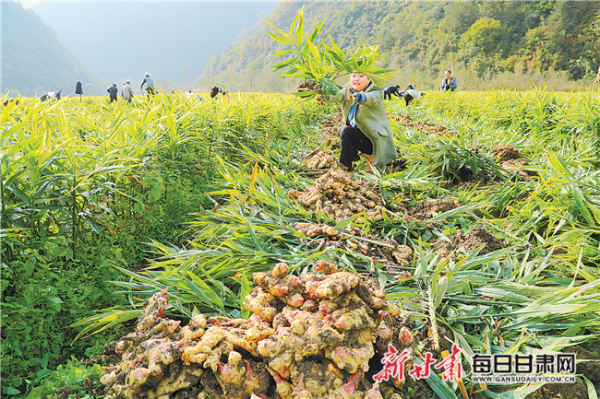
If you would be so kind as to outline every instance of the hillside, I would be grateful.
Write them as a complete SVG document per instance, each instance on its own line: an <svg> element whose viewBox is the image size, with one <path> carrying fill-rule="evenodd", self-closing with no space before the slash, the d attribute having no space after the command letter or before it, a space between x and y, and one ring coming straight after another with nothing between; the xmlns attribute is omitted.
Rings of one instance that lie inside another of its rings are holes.
<svg viewBox="0 0 600 399"><path fill-rule="evenodd" d="M0 93L9 90L17 90L21 95L31 96L45 92L62 90L63 95L74 93L76 81L82 81L85 94L101 94L104 90L104 85L99 77L84 64L59 41L54 31L43 23L41 19L33 12L25 9L19 4L11 1L2 1L2 75Z"/></svg>
<svg viewBox="0 0 600 399"><path fill-rule="evenodd" d="M509 72L517 75L563 71L562 78L576 80L594 76L600 64L600 43L597 39L597 33L600 29L600 2L576 2L528 1L462 2L381 1L377 2L333 1L306 3L305 24L309 30L325 19L320 39L325 40L329 33L341 47L354 46L363 43L382 45L382 63L387 66L401 69L406 79L439 77L446 68L461 69L463 76L469 74L472 80L487 81L499 74ZM281 49L281 45L267 36L264 25L251 37L230 47L222 54L209 60L206 69L207 75L225 81L234 76L252 75L257 80L268 80L268 67L276 60L264 56ZM280 28L287 29L303 2L279 3L269 18Z"/></svg>
<svg viewBox="0 0 600 399"><path fill-rule="evenodd" d="M161 88L166 90L172 84L186 86L202 73L204 65L210 57L220 53L248 28L256 24L265 12L269 12L276 6L276 2L159 2L45 2L32 7L45 23L54 27L60 40L103 78L118 83L128 78L138 87L146 71L150 72Z"/></svg>

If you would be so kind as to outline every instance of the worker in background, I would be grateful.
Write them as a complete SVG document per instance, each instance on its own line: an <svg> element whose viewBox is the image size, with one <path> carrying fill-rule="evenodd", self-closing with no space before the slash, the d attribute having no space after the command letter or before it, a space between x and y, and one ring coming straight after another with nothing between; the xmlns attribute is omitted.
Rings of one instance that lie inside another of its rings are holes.
<svg viewBox="0 0 600 399"><path fill-rule="evenodd" d="M405 99L406 108L410 103L410 102L414 100L417 102L419 102L422 96L425 96L425 93L422 93L416 90L416 87L411 84L409 84L406 90L400 92L401 96Z"/></svg>
<svg viewBox="0 0 600 399"><path fill-rule="evenodd" d="M108 88L107 91L109 93L110 103L118 101L117 100L118 89L116 85L117 84L114 84Z"/></svg>
<svg viewBox="0 0 600 399"><path fill-rule="evenodd" d="M451 75L451 71L446 69L445 73L445 77L442 81L440 88L441 91L455 91L457 88L457 79Z"/></svg>
<svg viewBox="0 0 600 399"><path fill-rule="evenodd" d="M130 80L125 80L127 81L123 84L122 91L122 96L124 100L125 100L129 103L131 103L133 96L133 92L132 88L130 84Z"/></svg>
<svg viewBox="0 0 600 399"><path fill-rule="evenodd" d="M146 71L144 80L143 80L140 88L143 92L144 85L146 85L146 89L145 87L146 92L150 95L152 95L156 94L156 91L154 87L154 83L153 80L148 72L147 73Z"/></svg>
<svg viewBox="0 0 600 399"><path fill-rule="evenodd" d="M384 100L389 98L390 100L393 94L394 95L398 97L400 97L399 88L401 87L397 85L395 86L390 86L384 89Z"/></svg>
<svg viewBox="0 0 600 399"><path fill-rule="evenodd" d="M81 97L84 93L83 92L82 86L82 83L78 81L76 84L75 94L76 94L80 95L80 99L81 101Z"/></svg>

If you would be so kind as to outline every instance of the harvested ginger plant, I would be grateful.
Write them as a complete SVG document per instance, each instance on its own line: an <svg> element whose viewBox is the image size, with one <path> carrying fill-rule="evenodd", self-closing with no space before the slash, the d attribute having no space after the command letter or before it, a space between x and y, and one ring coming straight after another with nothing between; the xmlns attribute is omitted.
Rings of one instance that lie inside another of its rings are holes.
<svg viewBox="0 0 600 399"><path fill-rule="evenodd" d="M331 170L324 175L317 179L314 184L302 192L293 189L288 192L288 196L305 209L315 212L321 212L331 219L341 221L353 215L363 213L369 218L375 220L383 220L382 212L389 212L384 207L384 200L373 191L356 182L349 173ZM357 223L362 222L361 218L357 218Z"/></svg>
<svg viewBox="0 0 600 399"><path fill-rule="evenodd" d="M381 359L391 343L398 350L408 349L411 356L406 365L411 362L414 345L412 333L404 327L398 306L385 300L385 293L373 285L372 281L355 274L338 270L336 264L320 260L312 272L300 277L288 273L288 264L280 263L268 273L255 273L253 277L256 286L242 305L253 313L248 320L196 315L187 326L181 327L180 322L162 317L168 301L166 290L153 296L147 303L135 331L125 336L117 345L116 351L122 355L122 360L101 378L108 399L177 399L188 398L267 399L316 399L320 398L343 399L383 398L382 391L388 398L394 387L402 387L404 380L394 379L378 384L371 384L365 376L374 367L381 369Z"/></svg>

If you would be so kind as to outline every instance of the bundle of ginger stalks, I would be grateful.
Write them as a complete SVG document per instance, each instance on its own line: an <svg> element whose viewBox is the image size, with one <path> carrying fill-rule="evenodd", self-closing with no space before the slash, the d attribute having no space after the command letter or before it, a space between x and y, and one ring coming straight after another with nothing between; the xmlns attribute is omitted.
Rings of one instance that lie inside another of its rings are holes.
<svg viewBox="0 0 600 399"><path fill-rule="evenodd" d="M253 313L248 320L197 315L183 328L179 322L163 317L168 301L167 290L156 294L147 302L135 330L122 338L116 347L123 359L101 378L108 399L179 399L188 398L267 399L316 399L320 398L343 399L370 399L398 397L392 392L404 384L405 379L392 379L386 382L372 384L367 377L382 367L380 360L390 344L400 351L406 348L414 353L414 337L402 320L400 307L385 299L385 293L366 277L340 270L331 262L318 260L313 271L300 277L288 273L288 264L280 263L268 273L253 273L255 287L242 305ZM412 357L406 364L408 370Z"/></svg>

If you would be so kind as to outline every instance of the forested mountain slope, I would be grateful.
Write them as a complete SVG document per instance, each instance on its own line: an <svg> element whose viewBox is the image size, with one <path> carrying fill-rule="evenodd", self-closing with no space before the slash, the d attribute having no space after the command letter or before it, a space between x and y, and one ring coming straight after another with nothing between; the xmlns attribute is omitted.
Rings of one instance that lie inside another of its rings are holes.
<svg viewBox="0 0 600 399"><path fill-rule="evenodd" d="M408 68L437 74L452 65L467 69L480 78L489 77L504 71L526 74L538 71L565 71L567 78L575 80L593 76L600 65L600 2L584 1L470 1L466 2L444 1L379 1L375 2L332 1L330 2L306 2L305 22L309 30L325 19L320 39L325 41L329 33L341 47L363 44L382 44L382 65L397 68ZM275 60L263 57L281 48L280 44L272 40L263 28L256 31L253 36L230 47L222 54L210 60L205 69L207 75L226 77L228 73L252 70L255 76L264 73ZM288 28L302 2L285 2L279 4L269 17L280 29Z"/></svg>
<svg viewBox="0 0 600 399"><path fill-rule="evenodd" d="M100 78L64 46L60 42L52 28L46 26L34 12L24 9L20 4L10 1L2 1L2 76L0 93L9 90L16 90L22 95L31 96L36 93L40 94L48 92L61 90L66 95L74 92L77 81L82 81L84 94L100 94L106 89Z"/></svg>

